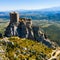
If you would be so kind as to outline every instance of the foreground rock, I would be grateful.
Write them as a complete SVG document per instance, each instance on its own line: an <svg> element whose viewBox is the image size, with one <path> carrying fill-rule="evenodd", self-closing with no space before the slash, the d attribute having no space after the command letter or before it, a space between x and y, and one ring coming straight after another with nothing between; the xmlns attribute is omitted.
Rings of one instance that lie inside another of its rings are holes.
<svg viewBox="0 0 60 60"><path fill-rule="evenodd" d="M51 55L51 58L47 60L60 60L60 47L55 50L54 49Z"/></svg>
<svg viewBox="0 0 60 60"><path fill-rule="evenodd" d="M50 55L51 54L47 54L50 53L52 52L52 50L53 49L49 48L43 44L42 43L31 40L24 38L25 39L17 37L12 37L8 38L4 37L6 38L0 39L0 47L1 45L0 50L0 55L1 53L0 58L1 56L0 60L48 60L48 59Z"/></svg>

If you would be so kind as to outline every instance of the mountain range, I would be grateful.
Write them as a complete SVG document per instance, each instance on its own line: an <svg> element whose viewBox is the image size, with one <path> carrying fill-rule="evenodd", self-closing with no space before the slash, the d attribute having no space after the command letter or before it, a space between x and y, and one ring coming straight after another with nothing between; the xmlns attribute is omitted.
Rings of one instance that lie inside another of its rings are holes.
<svg viewBox="0 0 60 60"><path fill-rule="evenodd" d="M33 20L49 20L56 21L60 21L60 7L54 7L52 8L41 9L35 10L14 10L18 12L19 12L21 18L29 18ZM2 18L6 19L9 19L9 12L12 12L10 11L6 11L4 12L0 12L0 18L4 19Z"/></svg>

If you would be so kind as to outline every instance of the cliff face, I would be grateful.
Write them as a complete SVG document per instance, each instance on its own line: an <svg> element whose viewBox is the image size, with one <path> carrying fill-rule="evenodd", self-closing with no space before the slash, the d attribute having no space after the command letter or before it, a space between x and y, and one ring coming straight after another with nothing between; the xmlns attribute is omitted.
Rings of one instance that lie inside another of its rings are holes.
<svg viewBox="0 0 60 60"><path fill-rule="evenodd" d="M5 36L9 37L12 36L18 36L22 38L25 38L34 39L34 35L32 26L31 22L33 21L29 22L31 21L28 21L28 19L24 20L26 21L22 20L18 23L17 24L13 23L12 24L10 23L7 27L5 32Z"/></svg>

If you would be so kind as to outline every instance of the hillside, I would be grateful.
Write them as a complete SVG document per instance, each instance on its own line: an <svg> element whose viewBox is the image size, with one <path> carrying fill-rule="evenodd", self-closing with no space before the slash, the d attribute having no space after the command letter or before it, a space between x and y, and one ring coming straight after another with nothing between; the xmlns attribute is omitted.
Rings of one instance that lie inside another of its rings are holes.
<svg viewBox="0 0 60 60"><path fill-rule="evenodd" d="M44 32L50 40L56 42L60 47L60 21L55 21L57 22L51 21L43 20L45 21L39 20L41 21L36 20L34 22L33 20L33 25L35 25L40 26L40 30Z"/></svg>
<svg viewBox="0 0 60 60"><path fill-rule="evenodd" d="M1 58L0 59L5 60L47 60L45 59L49 60L47 59L50 58L50 53L53 51L51 50L53 49L49 48L43 44L39 42L31 40L19 38L17 37L9 37L11 38L6 38L0 39L0 52L1 50L0 56Z"/></svg>
<svg viewBox="0 0 60 60"><path fill-rule="evenodd" d="M51 25L51 26L43 28L46 33L47 31L48 37L49 37L51 41L57 42L57 43L60 47L60 35L59 37L60 33L60 28L54 25ZM53 37L52 38L52 36L53 36Z"/></svg>

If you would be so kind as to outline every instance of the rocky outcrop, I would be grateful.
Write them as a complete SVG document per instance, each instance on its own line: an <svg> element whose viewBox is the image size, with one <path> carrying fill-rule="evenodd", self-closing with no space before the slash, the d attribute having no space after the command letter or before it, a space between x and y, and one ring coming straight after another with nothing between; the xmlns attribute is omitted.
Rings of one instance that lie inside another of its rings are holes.
<svg viewBox="0 0 60 60"><path fill-rule="evenodd" d="M3 36L9 37L13 36L17 36L17 26L14 24L9 24L6 29L5 31L5 35Z"/></svg>
<svg viewBox="0 0 60 60"><path fill-rule="evenodd" d="M52 57L47 60L60 60L60 47L58 48L57 49L52 51L51 56Z"/></svg>
<svg viewBox="0 0 60 60"><path fill-rule="evenodd" d="M38 26L33 26L32 23L31 19L25 19L25 18L21 18L18 20L18 23L16 21L13 22L11 19L12 23L10 22L10 24L7 27L5 31L5 35L4 36L6 36L6 37L11 37L11 36L19 36L20 38L28 38L28 39L36 40L39 41L50 47L51 47L51 44L50 41L47 40L47 36L45 34L40 32L39 27ZM17 14L14 12L14 14L13 14L14 15L13 18L17 17L15 15ZM16 18L15 20L17 20ZM14 14L15 14L15 15ZM12 18L12 17L11 17ZM13 19L14 20L14 19ZM15 22L15 23L14 22Z"/></svg>
<svg viewBox="0 0 60 60"><path fill-rule="evenodd" d="M7 37L14 36L18 36L22 38L34 39L33 29L32 28L32 23L31 25L32 21L29 21L29 19L24 20L23 17L19 22L18 24L10 23L7 27L5 31L5 35L3 35Z"/></svg>
<svg viewBox="0 0 60 60"><path fill-rule="evenodd" d="M17 27L17 35L22 38L26 38L27 36L27 32L26 25L22 20L22 23L21 21Z"/></svg>

